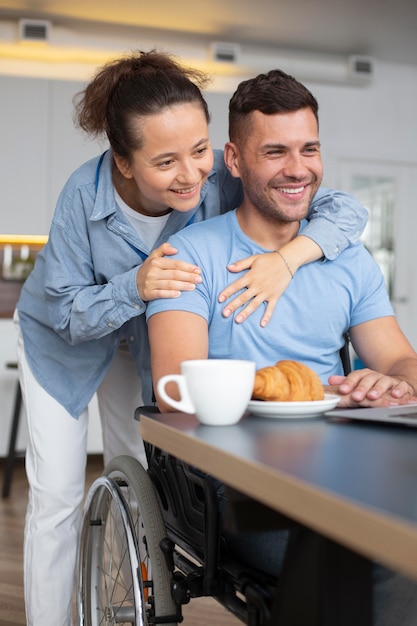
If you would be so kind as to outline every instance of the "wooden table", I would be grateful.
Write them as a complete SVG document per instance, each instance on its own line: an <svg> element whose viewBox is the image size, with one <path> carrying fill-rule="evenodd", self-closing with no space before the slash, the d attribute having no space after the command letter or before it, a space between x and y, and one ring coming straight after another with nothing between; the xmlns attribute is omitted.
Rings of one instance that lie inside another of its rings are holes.
<svg viewBox="0 0 417 626"><path fill-rule="evenodd" d="M143 414L140 418L140 429L144 440L212 475L239 491L286 515L339 546L368 562L377 561L417 580L417 431L407 427L358 424L325 419L281 420L246 417L235 427L213 427L200 425L194 416L176 413L164 414Z"/></svg>

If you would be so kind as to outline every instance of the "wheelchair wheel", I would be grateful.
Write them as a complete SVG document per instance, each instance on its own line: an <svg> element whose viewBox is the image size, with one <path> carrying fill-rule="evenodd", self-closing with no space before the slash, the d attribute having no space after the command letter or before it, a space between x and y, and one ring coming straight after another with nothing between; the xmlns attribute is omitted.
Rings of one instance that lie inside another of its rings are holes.
<svg viewBox="0 0 417 626"><path fill-rule="evenodd" d="M112 460L106 468L103 475L93 483L86 500L80 545L78 576L78 605L80 626L110 626L118 624L132 624L136 626L145 626L154 623L154 617L163 618L163 622L172 626L177 626L176 607L171 595L171 576L159 544L166 535L163 520L153 484L146 471L138 461L128 456L121 456Z"/></svg>

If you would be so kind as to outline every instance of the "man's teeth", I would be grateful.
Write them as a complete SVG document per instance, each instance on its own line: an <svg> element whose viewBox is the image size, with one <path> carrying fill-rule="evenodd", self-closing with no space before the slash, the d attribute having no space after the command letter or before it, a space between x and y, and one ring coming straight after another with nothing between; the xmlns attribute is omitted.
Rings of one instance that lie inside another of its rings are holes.
<svg viewBox="0 0 417 626"><path fill-rule="evenodd" d="M304 190L304 186L303 186L299 188L281 188L281 191L285 193L291 194L295 194L300 193Z"/></svg>

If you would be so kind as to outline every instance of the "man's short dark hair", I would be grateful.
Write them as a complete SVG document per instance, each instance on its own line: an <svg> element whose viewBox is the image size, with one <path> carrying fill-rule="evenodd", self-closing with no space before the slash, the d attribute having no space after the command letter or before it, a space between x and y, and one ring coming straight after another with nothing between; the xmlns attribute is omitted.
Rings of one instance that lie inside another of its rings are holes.
<svg viewBox="0 0 417 626"><path fill-rule="evenodd" d="M318 121L318 102L307 88L293 77L280 70L272 70L265 74L261 74L251 79L241 82L231 99L229 105L229 137L231 141L235 142L237 138L247 135L247 118L252 112L257 110L266 115L296 111L303 108L310 108Z"/></svg>

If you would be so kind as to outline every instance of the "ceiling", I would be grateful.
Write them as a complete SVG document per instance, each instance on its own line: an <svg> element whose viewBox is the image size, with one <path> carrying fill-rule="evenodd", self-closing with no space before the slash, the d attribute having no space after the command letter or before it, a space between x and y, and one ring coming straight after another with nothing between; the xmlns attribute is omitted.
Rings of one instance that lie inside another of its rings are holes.
<svg viewBox="0 0 417 626"><path fill-rule="evenodd" d="M158 0L151 2L134 0L0 0L0 20L19 18L48 19L59 26L82 24L91 29L112 27L112 32L125 29L134 30L140 42L140 35L154 35L163 45L173 34L186 38L197 38L203 41L216 41L311 52L350 55L354 54L370 56L379 61L417 65L417 0L313 0L215 0Z"/></svg>

